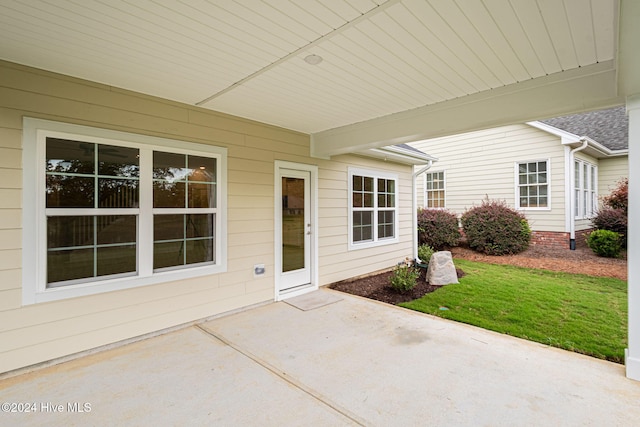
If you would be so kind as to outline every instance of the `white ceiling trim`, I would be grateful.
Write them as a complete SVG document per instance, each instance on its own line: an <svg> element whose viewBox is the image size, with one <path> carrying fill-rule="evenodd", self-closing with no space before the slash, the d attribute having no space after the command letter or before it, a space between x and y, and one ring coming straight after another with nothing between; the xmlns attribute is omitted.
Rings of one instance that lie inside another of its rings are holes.
<svg viewBox="0 0 640 427"><path fill-rule="evenodd" d="M311 148L313 156L325 158L355 150L360 150L412 142L509 124L520 123L567 114L624 104L624 97L619 96L617 90L617 74L613 60L519 83L453 100L326 131L311 134Z"/></svg>

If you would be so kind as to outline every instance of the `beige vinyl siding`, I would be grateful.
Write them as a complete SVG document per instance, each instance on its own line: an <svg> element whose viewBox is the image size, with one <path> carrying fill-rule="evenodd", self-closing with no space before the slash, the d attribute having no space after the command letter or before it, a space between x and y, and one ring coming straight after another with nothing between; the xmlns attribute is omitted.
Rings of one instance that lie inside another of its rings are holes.
<svg viewBox="0 0 640 427"><path fill-rule="evenodd" d="M3 285L0 290L0 371L5 371L66 355L192 321L241 307L273 299L273 159L278 156L307 156L309 140L306 135L211 112L202 112L196 108L11 64L2 63L0 67L0 174L8 178L1 181L0 196L0 255L7 252L0 263L0 275ZM228 148L228 247L228 268L226 273L47 303L21 306L21 226L20 221L22 120L24 116L92 126L219 146ZM257 263L267 264L267 274L260 278L253 278L252 266Z"/></svg>
<svg viewBox="0 0 640 427"><path fill-rule="evenodd" d="M320 282L321 286L345 279L392 267L407 257L412 257L412 210L411 167L350 155L335 156L331 161L319 161L319 221L320 225L319 266L321 273ZM375 171L396 173L399 177L399 223L400 243L391 245L384 245L366 249L348 250L349 235L350 231L348 227L349 198L347 182L348 167L359 167Z"/></svg>
<svg viewBox="0 0 640 427"><path fill-rule="evenodd" d="M355 156L343 156L331 161L310 158L308 135L161 99L0 61L0 225L0 373L205 318L231 310L274 300L274 160L281 160L319 165L319 280L321 285L393 265L406 256L411 256L411 168ZM22 250L22 222L21 199L29 196L22 193L22 123L25 116L218 146L228 148L227 176L227 272L218 274L51 302L22 306L21 274ZM401 176L400 196L403 207L400 213L400 244L347 252L347 166L358 166L395 172ZM256 278L252 275L254 264L265 264L266 275Z"/></svg>
<svg viewBox="0 0 640 427"><path fill-rule="evenodd" d="M629 171L628 156L622 156L600 159L599 164L599 170L598 193L600 199L610 193L617 185L620 180L628 177Z"/></svg>
<svg viewBox="0 0 640 427"><path fill-rule="evenodd" d="M525 124L517 124L431 140L421 143L415 143L411 145L438 158L430 170L434 172L445 171L445 187L446 209L460 215L467 209L480 204L484 198L503 200L511 207L515 207L516 195L515 166L517 162L541 161L549 159L551 172L550 180L551 210L523 210L533 230L564 232L565 228L564 148L561 146L559 138ZM418 178L418 206L424 206L424 176Z"/></svg>

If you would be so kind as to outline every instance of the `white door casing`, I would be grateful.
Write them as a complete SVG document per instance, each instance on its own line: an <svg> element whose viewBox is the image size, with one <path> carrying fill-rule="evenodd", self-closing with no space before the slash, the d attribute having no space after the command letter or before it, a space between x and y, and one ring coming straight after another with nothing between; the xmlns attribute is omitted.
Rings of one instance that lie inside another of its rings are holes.
<svg viewBox="0 0 640 427"><path fill-rule="evenodd" d="M318 288L317 271L317 166L280 161L275 162L275 199L274 203L275 209L275 300L280 300L305 293Z"/></svg>

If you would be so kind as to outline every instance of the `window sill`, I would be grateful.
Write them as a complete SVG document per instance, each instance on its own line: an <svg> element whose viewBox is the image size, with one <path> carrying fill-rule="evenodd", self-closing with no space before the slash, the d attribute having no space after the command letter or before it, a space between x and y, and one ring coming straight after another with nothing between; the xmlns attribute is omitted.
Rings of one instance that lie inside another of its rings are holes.
<svg viewBox="0 0 640 427"><path fill-rule="evenodd" d="M552 210L551 207L518 207L517 210L522 211L550 211Z"/></svg>
<svg viewBox="0 0 640 427"><path fill-rule="evenodd" d="M101 294L107 292L126 290L151 285L172 282L187 279L218 274L226 272L226 266L220 265L214 266L206 266L190 268L190 269L159 272L147 277L129 276L109 280L89 282L85 283L58 287L35 291L27 289L23 289L23 305L28 305L46 302L58 301L66 299Z"/></svg>
<svg viewBox="0 0 640 427"><path fill-rule="evenodd" d="M396 244L400 241L397 237L392 239L383 239L376 241L370 242L354 243L350 242L348 249L349 251L373 248L380 246L384 246L392 244Z"/></svg>

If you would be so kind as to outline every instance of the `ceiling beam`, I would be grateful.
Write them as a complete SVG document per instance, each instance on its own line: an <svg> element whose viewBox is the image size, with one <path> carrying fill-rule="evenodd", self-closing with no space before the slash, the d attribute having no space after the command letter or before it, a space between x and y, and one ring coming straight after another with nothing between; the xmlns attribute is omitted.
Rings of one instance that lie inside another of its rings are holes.
<svg viewBox="0 0 640 427"><path fill-rule="evenodd" d="M562 72L491 90L350 125L317 133L311 135L311 151L313 156L321 158L367 149L472 131L510 124L519 123L624 104L624 97L618 96L617 87L617 74L613 60Z"/></svg>

